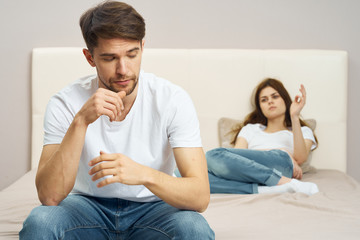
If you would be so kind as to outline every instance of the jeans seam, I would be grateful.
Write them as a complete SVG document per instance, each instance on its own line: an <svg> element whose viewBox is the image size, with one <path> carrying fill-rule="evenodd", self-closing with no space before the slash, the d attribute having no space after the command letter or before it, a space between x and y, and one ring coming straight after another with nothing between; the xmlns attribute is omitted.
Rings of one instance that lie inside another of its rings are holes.
<svg viewBox="0 0 360 240"><path fill-rule="evenodd" d="M159 232L163 234L170 239L173 239L168 233L163 230L160 229L155 227L148 226L142 227L144 226L133 226L133 229L137 228L138 229L148 229L153 230Z"/></svg>
<svg viewBox="0 0 360 240"><path fill-rule="evenodd" d="M78 226L71 228L68 229L63 231L63 235L65 235L59 239L61 240L64 239L66 233L69 232L73 231L74 230L81 229L85 229L98 228L110 230L105 226L97 225L86 225L84 226Z"/></svg>

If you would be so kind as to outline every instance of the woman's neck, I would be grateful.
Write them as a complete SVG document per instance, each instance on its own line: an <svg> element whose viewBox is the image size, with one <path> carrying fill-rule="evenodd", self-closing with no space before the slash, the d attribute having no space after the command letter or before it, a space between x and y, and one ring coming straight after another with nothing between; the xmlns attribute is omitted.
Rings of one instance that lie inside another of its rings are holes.
<svg viewBox="0 0 360 240"><path fill-rule="evenodd" d="M270 133L272 133L284 130L288 130L288 129L285 124L285 118L281 117L283 118L268 119L267 126L265 130L263 131Z"/></svg>

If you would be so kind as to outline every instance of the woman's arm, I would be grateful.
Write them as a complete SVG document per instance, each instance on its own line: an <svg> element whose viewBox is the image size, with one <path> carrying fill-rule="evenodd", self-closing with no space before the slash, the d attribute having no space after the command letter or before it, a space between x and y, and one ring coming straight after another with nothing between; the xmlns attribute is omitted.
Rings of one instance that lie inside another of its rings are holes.
<svg viewBox="0 0 360 240"><path fill-rule="evenodd" d="M248 144L245 138L241 137L238 137L235 143L234 149L235 148L246 149L248 148Z"/></svg>
<svg viewBox="0 0 360 240"><path fill-rule="evenodd" d="M311 151L312 141L307 139L304 139L301 128L300 119L300 113L304 106L306 102L306 93L305 89L303 85L301 85L300 91L302 95L302 96L297 95L290 108L290 114L292 125L293 136L294 144L294 152L293 157L298 164L300 165L304 163L307 159L310 152Z"/></svg>

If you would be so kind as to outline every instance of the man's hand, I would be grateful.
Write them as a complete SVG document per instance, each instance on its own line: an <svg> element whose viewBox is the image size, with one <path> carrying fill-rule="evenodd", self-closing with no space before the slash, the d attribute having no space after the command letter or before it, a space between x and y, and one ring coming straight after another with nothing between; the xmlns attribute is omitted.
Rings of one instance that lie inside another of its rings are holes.
<svg viewBox="0 0 360 240"><path fill-rule="evenodd" d="M88 165L92 167L88 175L93 175L91 180L95 181L106 176L109 176L97 184L98 187L102 187L107 185L113 183L117 182L129 185L144 185L146 182L146 176L149 176L145 173L150 173L151 169L134 161L126 156L122 154L108 154L101 151L99 156L90 161Z"/></svg>
<svg viewBox="0 0 360 240"><path fill-rule="evenodd" d="M98 119L101 115L105 115L109 117L111 121L116 121L121 115L124 109L124 105L122 100L125 96L127 94L123 91L116 93L109 90L103 88L99 88L83 106L80 110L77 115L84 119L85 124L89 125Z"/></svg>

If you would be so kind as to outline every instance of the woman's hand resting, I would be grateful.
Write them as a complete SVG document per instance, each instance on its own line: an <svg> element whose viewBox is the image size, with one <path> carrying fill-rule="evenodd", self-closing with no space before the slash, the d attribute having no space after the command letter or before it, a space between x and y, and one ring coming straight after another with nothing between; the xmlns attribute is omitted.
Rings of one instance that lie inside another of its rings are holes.
<svg viewBox="0 0 360 240"><path fill-rule="evenodd" d="M293 160L293 178L300 180L302 179L302 177L303 173L301 168L295 160Z"/></svg>

